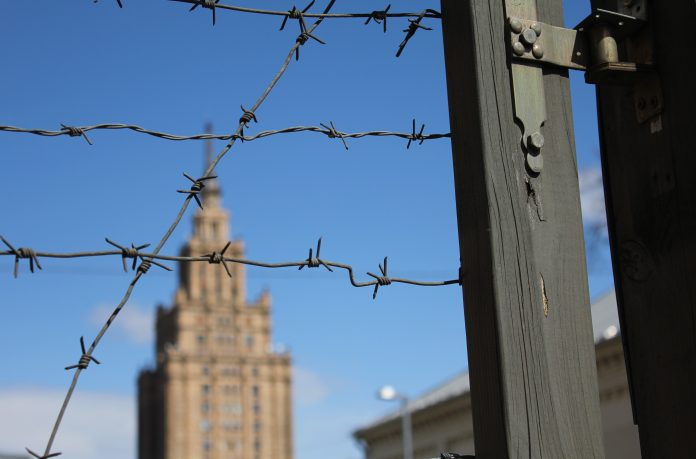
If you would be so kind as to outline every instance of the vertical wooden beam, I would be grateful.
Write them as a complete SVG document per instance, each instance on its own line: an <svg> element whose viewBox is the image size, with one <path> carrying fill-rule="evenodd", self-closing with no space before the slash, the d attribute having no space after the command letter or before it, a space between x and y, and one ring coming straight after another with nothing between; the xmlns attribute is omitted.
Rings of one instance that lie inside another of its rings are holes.
<svg viewBox="0 0 696 459"><path fill-rule="evenodd" d="M543 170L537 177L526 170L520 128L514 120L509 57L506 47L507 36L504 0L442 0L443 27L461 258L465 278L463 287L476 454L477 459L523 458L604 458L601 430L577 174L567 73L549 68L543 71L548 120L542 131L545 137ZM538 20L555 25L562 25L561 0L537 0Z"/></svg>
<svg viewBox="0 0 696 459"><path fill-rule="evenodd" d="M696 49L696 4L692 1L667 2L651 1L647 9L663 102L663 113L642 124L638 123L636 107L639 95L634 86L601 86L597 88L602 162L614 274L635 418L638 424L643 458L677 458L696 457L696 94L696 68L692 50ZM593 6L615 9L617 4L593 0ZM649 95L645 104L652 104Z"/></svg>

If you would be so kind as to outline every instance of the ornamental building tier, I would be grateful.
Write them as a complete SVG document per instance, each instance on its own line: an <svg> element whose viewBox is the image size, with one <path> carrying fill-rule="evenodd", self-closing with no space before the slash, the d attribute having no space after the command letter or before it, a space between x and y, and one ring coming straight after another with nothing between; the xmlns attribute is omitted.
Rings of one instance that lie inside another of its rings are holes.
<svg viewBox="0 0 696 459"><path fill-rule="evenodd" d="M156 319L156 367L140 372L138 380L138 459L292 459L291 390L291 360L289 353L273 351L270 316L271 302L269 292L263 292L253 303L246 300L245 265L227 263L231 276L220 263L180 263L179 285L171 308L158 307ZM181 251L182 256L198 256L221 250L227 244L230 231L230 215L221 205L220 187L216 180L208 181L200 195L204 207L194 215L193 234ZM244 258L244 246L242 240L233 240L225 252L226 257ZM211 146L208 142L206 149L209 164Z"/></svg>

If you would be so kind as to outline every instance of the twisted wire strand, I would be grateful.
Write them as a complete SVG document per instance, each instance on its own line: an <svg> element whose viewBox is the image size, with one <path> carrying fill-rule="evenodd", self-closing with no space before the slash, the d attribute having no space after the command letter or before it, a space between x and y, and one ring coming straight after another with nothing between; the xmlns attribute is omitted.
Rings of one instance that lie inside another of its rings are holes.
<svg viewBox="0 0 696 459"><path fill-rule="evenodd" d="M375 13L379 13L378 17L400 18L404 17L411 18L416 18L420 16L421 12L396 12L392 13L386 12L382 15L383 11L375 11L367 13L313 13L303 12L302 16L306 18L334 19L369 18L375 18ZM216 3L215 8L224 9L238 12L277 16L283 16L289 18L293 17L291 11L280 11L260 9L236 6ZM441 13L431 10L422 17L440 19ZM171 1L190 4L199 4L201 0L169 0Z"/></svg>
<svg viewBox="0 0 696 459"><path fill-rule="evenodd" d="M200 262L211 263L211 259L222 262L239 264L264 268L319 267L319 262L332 267L343 269L347 271L351 285L355 287L367 287L379 284L379 280L360 281L356 280L353 267L348 264L309 257L305 260L297 261L268 262L232 257L222 256L224 249L220 252L213 252L219 256L211 254L204 254L197 256L176 256L136 251L126 256L136 259L171 261L183 263L194 262ZM35 251L36 256L44 258L67 259L112 256L124 256L124 250L106 250L104 251L91 251L68 253L45 252ZM423 281L411 279L394 277L387 277L391 282L422 286L440 286L458 284L460 280L456 279L441 281ZM0 251L0 256L9 256L14 255L12 251Z"/></svg>
<svg viewBox="0 0 696 459"><path fill-rule="evenodd" d="M293 126L275 130L266 130L253 135L247 136L239 134L208 134L180 135L156 131L130 124L106 123L93 125L75 127L71 129L78 129L84 133L94 130L130 130L162 139L176 141L199 140L240 140L247 142L275 135L302 132L310 132L322 134L330 138L395 137L411 140L429 140L452 137L449 133L420 134L380 130L351 133L343 132L322 126ZM0 131L29 134L52 137L63 136L71 136L70 132L65 128L60 131L17 127L6 125L0 125Z"/></svg>
<svg viewBox="0 0 696 459"><path fill-rule="evenodd" d="M87 358L91 357L94 351L114 320L128 301L136 284L149 269L153 262L154 258L140 257L141 262L124 295L96 336L82 357ZM84 368L76 367L71 383L52 429L43 456L35 455L39 458L53 457L59 453L51 453L51 449L80 376ZM248 112L253 113L260 107L287 69L297 49L301 44L295 41L279 70L266 88ZM176 216L150 255L153 257L158 255L180 222L195 194L189 193L185 198ZM245 123L241 118L235 131L228 142L209 165L202 177L210 177L217 165L233 146L236 140L240 136ZM319 17L308 30L310 34L323 21L324 17ZM330 0L323 13L328 14L336 0Z"/></svg>

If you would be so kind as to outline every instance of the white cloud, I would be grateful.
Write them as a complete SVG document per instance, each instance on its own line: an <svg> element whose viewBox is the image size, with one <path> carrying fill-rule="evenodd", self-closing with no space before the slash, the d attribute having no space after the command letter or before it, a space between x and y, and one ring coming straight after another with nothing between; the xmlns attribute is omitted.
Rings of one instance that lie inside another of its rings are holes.
<svg viewBox="0 0 696 459"><path fill-rule="evenodd" d="M305 406L317 404L322 402L329 396L331 391L330 384L316 372L303 368L294 366L293 369L293 393L296 404Z"/></svg>
<svg viewBox="0 0 696 459"><path fill-rule="evenodd" d="M601 170L599 167L593 167L579 170L580 195L583 220L586 225L597 227L606 227L606 215Z"/></svg>
<svg viewBox="0 0 696 459"><path fill-rule="evenodd" d="M136 344L147 344L152 342L154 337L154 312L147 310L135 303L128 303L121 311L112 325L117 334L126 339ZM90 323L96 326L102 326L113 311L114 306L104 305L100 305L93 309L90 315Z"/></svg>
<svg viewBox="0 0 696 459"><path fill-rule="evenodd" d="M125 396L106 393L87 392L78 390L74 394L54 444L53 452L63 452L64 456L73 459L130 459L135 457L135 435L136 427L135 402L132 396ZM65 395L65 391L39 388L19 388L15 389L0 389L0 452L22 455L27 447L42 454L52 426Z"/></svg>

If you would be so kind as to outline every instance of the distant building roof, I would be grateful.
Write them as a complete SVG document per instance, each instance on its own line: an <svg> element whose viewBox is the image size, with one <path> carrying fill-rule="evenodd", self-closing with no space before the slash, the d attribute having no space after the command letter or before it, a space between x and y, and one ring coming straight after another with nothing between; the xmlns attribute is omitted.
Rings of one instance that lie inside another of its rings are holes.
<svg viewBox="0 0 696 459"><path fill-rule="evenodd" d="M597 298L591 305L593 332L595 344L608 340L618 335L620 331L615 290L613 290ZM443 401L468 393L470 389L469 373L465 371L447 380L443 383L410 401L408 409L412 412L416 412L437 404ZM402 411L396 410L356 430L356 432L369 429L400 417Z"/></svg>
<svg viewBox="0 0 696 459"><path fill-rule="evenodd" d="M28 456L24 455L6 454L4 454L0 452L0 459L28 459Z"/></svg>

